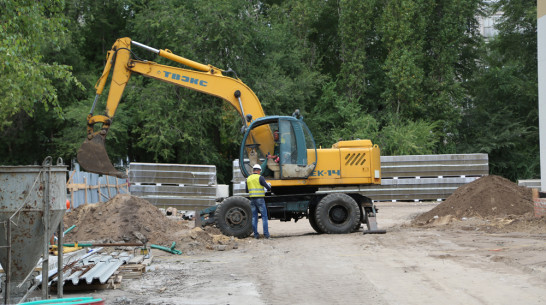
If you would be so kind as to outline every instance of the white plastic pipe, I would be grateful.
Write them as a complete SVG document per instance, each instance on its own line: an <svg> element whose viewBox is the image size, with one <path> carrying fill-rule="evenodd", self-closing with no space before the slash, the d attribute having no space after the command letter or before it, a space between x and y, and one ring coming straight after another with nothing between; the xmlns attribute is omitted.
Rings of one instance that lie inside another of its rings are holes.
<svg viewBox="0 0 546 305"><path fill-rule="evenodd" d="M540 151L541 192L546 192L546 0L537 0L537 31L538 65L538 81L539 111L539 129Z"/></svg>

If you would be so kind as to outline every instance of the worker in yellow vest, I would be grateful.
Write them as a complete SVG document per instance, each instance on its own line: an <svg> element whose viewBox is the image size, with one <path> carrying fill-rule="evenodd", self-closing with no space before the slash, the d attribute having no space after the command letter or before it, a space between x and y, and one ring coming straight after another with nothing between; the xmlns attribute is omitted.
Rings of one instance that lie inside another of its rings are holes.
<svg viewBox="0 0 546 305"><path fill-rule="evenodd" d="M258 210L262 217L263 227L263 234L266 239L270 239L270 235L268 229L268 216L264 198L265 196L265 192L264 187L267 191L271 191L271 187L269 183L267 183L264 177L260 175L262 168L258 163L253 166L253 174L249 176L246 181L246 189L249 194L250 198L252 215L252 225L255 239L259 239L258 227L257 229L258 221Z"/></svg>

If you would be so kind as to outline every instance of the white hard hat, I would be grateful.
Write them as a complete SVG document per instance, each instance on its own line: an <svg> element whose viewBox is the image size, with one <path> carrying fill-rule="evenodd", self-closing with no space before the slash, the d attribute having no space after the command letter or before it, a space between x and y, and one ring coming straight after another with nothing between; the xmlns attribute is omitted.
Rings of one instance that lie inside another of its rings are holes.
<svg viewBox="0 0 546 305"><path fill-rule="evenodd" d="M253 167L253 170L261 170L262 169L260 165L259 164L255 164Z"/></svg>

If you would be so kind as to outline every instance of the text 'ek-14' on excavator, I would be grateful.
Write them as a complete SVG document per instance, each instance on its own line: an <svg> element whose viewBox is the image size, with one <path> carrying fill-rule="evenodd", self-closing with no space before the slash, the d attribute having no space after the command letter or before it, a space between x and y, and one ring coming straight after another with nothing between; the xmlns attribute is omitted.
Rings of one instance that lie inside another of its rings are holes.
<svg viewBox="0 0 546 305"><path fill-rule="evenodd" d="M108 53L105 68L96 85L96 97L87 119L87 138L78 151L77 160L84 169L91 172L122 177L123 173L117 171L110 162L105 147L105 139L124 90L133 73L152 78L218 97L230 103L241 115L243 136L240 149L240 168L243 176L247 178L252 172L252 166L259 163L262 167L262 175L266 175L272 187L272 192L267 194L265 198L269 218L287 221L308 218L313 229L319 233L349 233L359 229L362 222L368 225L367 233L384 233L378 229L375 222L376 210L371 199L366 196L363 186L381 183L379 148L368 140L339 141L330 148L317 150L311 133L297 110L292 116L266 116L259 100L252 90L239 79L225 74L236 74L232 70L224 71L211 65L204 65L174 54L168 50L159 50L125 38L117 40ZM206 222L216 224L224 234L241 238L249 236L252 232L250 203L246 196L233 196L225 199L218 205L203 210L199 214L208 216ZM132 58L131 45L137 46L194 69L180 68ZM93 115L96 103L104 88L109 74L112 74L106 108L103 115ZM276 158L267 158L273 154Z"/></svg>

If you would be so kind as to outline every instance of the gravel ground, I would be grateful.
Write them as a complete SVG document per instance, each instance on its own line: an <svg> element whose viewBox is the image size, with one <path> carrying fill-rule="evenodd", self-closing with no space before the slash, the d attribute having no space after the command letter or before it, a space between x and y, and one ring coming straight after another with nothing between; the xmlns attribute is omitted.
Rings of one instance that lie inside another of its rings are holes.
<svg viewBox="0 0 546 305"><path fill-rule="evenodd" d="M507 230L510 219L502 221L469 218L424 227L411 225L411 220L437 206L437 202L410 202L392 203L379 203L378 223L381 228L389 230L385 235L363 235L362 231L344 235L320 235L315 233L305 219L298 222L284 223L270 220L270 230L274 240L245 239L238 241L237 246L224 251L210 250L173 255L158 251L154 252L154 262L140 279L123 280L120 289L94 291L90 293L65 294L65 297L88 295L103 298L107 304L372 304L546 304L546 234L523 229Z"/></svg>

